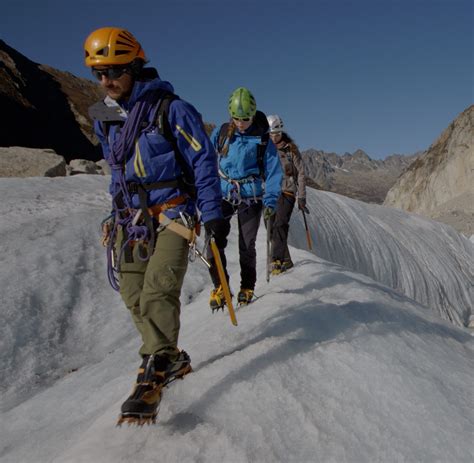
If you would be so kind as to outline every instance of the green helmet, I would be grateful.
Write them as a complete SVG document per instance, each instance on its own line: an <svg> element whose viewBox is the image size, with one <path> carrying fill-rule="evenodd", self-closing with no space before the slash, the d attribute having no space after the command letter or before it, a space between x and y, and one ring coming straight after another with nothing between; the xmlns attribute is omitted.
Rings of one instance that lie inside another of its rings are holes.
<svg viewBox="0 0 474 463"><path fill-rule="evenodd" d="M229 102L228 109L231 117L236 118L249 118L253 117L256 113L256 103L255 99L252 94L248 89L243 87L239 87L234 91L230 97Z"/></svg>

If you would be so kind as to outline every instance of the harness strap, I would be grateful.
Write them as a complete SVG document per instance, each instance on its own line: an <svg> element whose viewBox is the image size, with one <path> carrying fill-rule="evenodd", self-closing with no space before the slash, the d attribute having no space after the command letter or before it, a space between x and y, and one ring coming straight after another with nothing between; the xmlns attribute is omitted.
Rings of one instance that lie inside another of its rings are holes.
<svg viewBox="0 0 474 463"><path fill-rule="evenodd" d="M183 225L177 222L170 219L161 212L158 217L160 225L168 229L181 236L189 242L193 242L195 239L195 234L194 229L190 229Z"/></svg>
<svg viewBox="0 0 474 463"><path fill-rule="evenodd" d="M123 230L123 234L124 242L128 242L131 244L126 246L125 247L123 251L125 264L126 263L133 263L133 261L132 244L131 246L132 241L129 241L129 235L128 231L126 227L124 227Z"/></svg>
<svg viewBox="0 0 474 463"><path fill-rule="evenodd" d="M140 258L143 260L147 260L153 255L155 243L155 227L153 221L153 217L160 216L161 212L184 202L185 202L188 197L187 195L181 195L168 201L168 202L148 208L148 192L156 189L171 188L179 186L179 180L170 180L172 181L167 181L144 184L140 184L131 182L127 183L127 188L130 193L137 193L139 198L139 203L142 217L149 234L148 248L145 255L140 254ZM141 252L144 248L140 248Z"/></svg>
<svg viewBox="0 0 474 463"><path fill-rule="evenodd" d="M147 191L144 187L138 189L139 202L143 217L144 223L148 230L149 234L149 240L148 245L147 252L145 256L140 255L140 259L147 260L153 255L155 242L155 228L153 224L152 216L150 214L148 209L147 202L148 198Z"/></svg>
<svg viewBox="0 0 474 463"><path fill-rule="evenodd" d="M181 195L179 196L171 199L164 203L152 206L148 208L148 211L151 216L156 217L154 218L159 217L162 212L168 209L170 209L178 205L183 203L188 199L188 195Z"/></svg>
<svg viewBox="0 0 474 463"><path fill-rule="evenodd" d="M170 219L161 212L163 212L185 202L189 197L186 195L181 195L168 201L164 203L155 205L147 208L148 215L152 218L157 219L161 227L167 227L164 222L168 223L168 221L175 223ZM135 215L134 222L137 222L143 214L143 210L139 209ZM131 257L131 249L138 241L130 241L125 251L129 251ZM188 239L188 235L184 236L184 233L178 233ZM151 258L151 254L149 251L148 254ZM188 230L190 230L186 227L182 227ZM174 227L170 227L171 231ZM124 229L124 233L126 233L126 229ZM153 247L149 248L153 251ZM145 217L145 224L147 223ZM130 260L131 263L134 260ZM127 257L127 254L124 255Z"/></svg>

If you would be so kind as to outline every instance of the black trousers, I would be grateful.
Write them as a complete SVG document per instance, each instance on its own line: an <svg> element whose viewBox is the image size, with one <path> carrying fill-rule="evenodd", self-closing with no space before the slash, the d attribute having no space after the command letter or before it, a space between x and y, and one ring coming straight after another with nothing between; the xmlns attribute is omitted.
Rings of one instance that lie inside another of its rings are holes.
<svg viewBox="0 0 474 463"><path fill-rule="evenodd" d="M291 196L282 193L278 201L275 214L272 225L272 260L288 261L291 261L291 257L289 252L287 243L290 219L295 205L295 198Z"/></svg>
<svg viewBox="0 0 474 463"><path fill-rule="evenodd" d="M246 289L254 289L257 275L256 270L256 240L262 213L263 206L261 201L254 202L249 205L245 203L235 206L224 200L222 200L222 208L224 217L228 224L226 230L225 239L223 248L219 250L221 259L223 264L227 280L229 280L227 269L227 262L225 254L225 249L227 245L227 238L231 228L230 224L233 214L237 213L238 220L239 240L239 257L241 282L240 287ZM212 253L208 248L207 255L208 259L211 264L210 274L215 287L218 287L220 283L217 270Z"/></svg>

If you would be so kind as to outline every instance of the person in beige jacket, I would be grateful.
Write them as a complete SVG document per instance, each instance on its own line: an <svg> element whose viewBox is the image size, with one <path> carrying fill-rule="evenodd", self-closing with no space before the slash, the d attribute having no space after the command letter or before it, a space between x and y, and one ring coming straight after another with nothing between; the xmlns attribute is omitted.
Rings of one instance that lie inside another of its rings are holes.
<svg viewBox="0 0 474 463"><path fill-rule="evenodd" d="M300 153L297 146L285 131L282 119L277 115L271 115L267 117L269 125L270 137L277 148L283 172L282 192L277 204L276 213L273 219L272 228L272 275L277 275L294 266L289 252L287 242L290 218L296 201L299 209L307 213L309 212L306 206L305 167Z"/></svg>

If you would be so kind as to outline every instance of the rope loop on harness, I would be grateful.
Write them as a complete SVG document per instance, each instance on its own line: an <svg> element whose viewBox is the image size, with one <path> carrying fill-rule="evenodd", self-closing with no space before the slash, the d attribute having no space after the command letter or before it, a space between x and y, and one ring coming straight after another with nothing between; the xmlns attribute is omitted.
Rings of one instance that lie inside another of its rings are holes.
<svg viewBox="0 0 474 463"><path fill-rule="evenodd" d="M232 187L229 191L226 198L224 199L234 206L237 206L241 204L242 200L241 194L240 191L240 186L239 182L230 180L229 183L231 183Z"/></svg>

